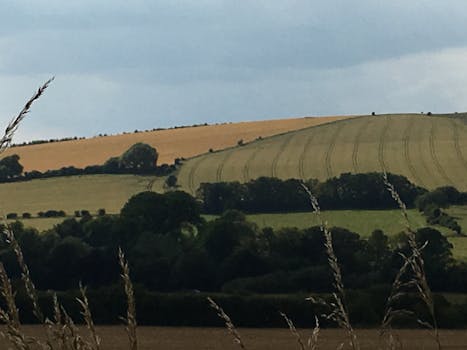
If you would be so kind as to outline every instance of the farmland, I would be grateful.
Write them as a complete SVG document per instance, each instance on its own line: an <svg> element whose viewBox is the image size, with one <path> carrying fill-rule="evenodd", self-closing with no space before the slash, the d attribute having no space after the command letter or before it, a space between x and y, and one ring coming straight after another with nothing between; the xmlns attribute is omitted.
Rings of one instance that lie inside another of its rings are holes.
<svg viewBox="0 0 467 350"><path fill-rule="evenodd" d="M35 215L40 211L45 211L50 209L63 210L68 214L72 214L76 210L86 209L94 212L103 207L109 213L119 212L124 203L133 195L147 189L155 177L130 175L89 175L87 176L73 176L34 180L25 182L4 183L0 185L0 197L6 199L2 201L0 210L5 215L10 212L14 212L20 215L25 212ZM161 191L163 186L157 182L151 185L153 189Z"/></svg>
<svg viewBox="0 0 467 350"><path fill-rule="evenodd" d="M233 350L238 348L226 330L222 328L152 327L138 327L138 333L139 349L193 350L218 349ZM296 349L296 340L284 325L284 329L238 329L248 349L261 350ZM118 350L129 349L124 328L115 326L98 326L97 330L102 339L102 350ZM425 330L399 330L395 332L400 338L404 349L418 350L423 349L427 350L436 349L432 339ZM320 349L327 350L338 348L339 343L345 340L345 335L343 331L334 329L325 329L320 332ZM443 330L440 335L446 349L461 349L465 341L465 330ZM378 330L356 330L361 340L361 350L372 350L378 347ZM43 326L25 326L23 329L27 335L43 337ZM311 330L299 330L305 340L310 335ZM7 343L2 338L0 346L5 347Z"/></svg>
<svg viewBox="0 0 467 350"><path fill-rule="evenodd" d="M444 185L453 185L460 190L467 190L467 179L464 175L467 170L467 127L462 120L452 117L405 114L399 115L366 116L338 121L274 136L222 151L198 156L185 162L178 174L179 184L186 190L193 194L201 182L237 181L244 182L262 176L270 176L284 179L291 178L315 178L322 180L347 172L356 173L375 171L386 171L403 175L416 184L429 189Z"/></svg>
<svg viewBox="0 0 467 350"><path fill-rule="evenodd" d="M354 232L358 233L364 237L368 237L374 229L382 229L388 236L392 236L400 232L405 228L404 223L399 210L335 210L333 211L324 211L323 216L328 222L330 226L342 227ZM261 227L265 227L269 226L278 229L285 227L296 227L301 229L313 226L319 225L317 218L312 212L306 212L304 213L262 214L247 215L247 218ZM453 235L450 231L440 226L434 227L448 236L448 239L454 247L453 252L455 258L467 260L467 238ZM21 220L25 226L33 227L41 231L52 228L56 224L62 222L65 218L33 218ZM410 221L414 229L420 228L426 226L425 219L417 210L413 209L408 211ZM467 229L467 207L455 207L457 215L464 230ZM91 203L87 203L88 207L83 207L87 204L81 201L82 207L70 203L64 206L71 208L67 214L73 214L73 208L98 208ZM114 214L121 209L116 207L116 203L123 200L123 197L115 201L109 200L109 207ZM213 220L216 216L208 215L204 217L208 220ZM131 181L125 182L121 184L130 185ZM29 210L33 213L36 211Z"/></svg>
<svg viewBox="0 0 467 350"><path fill-rule="evenodd" d="M210 149L217 150L236 145L239 140L246 142L252 141L259 137L265 137L290 131L348 118L348 115L338 117L310 117L235 123L177 128L144 132L130 133L119 135L95 137L87 139L38 144L11 148L4 153L7 155L18 154L26 171L36 170L43 171L60 168L66 166L72 166L83 168L89 165L102 164L111 157L119 156L132 145L139 142L147 143L156 148L159 154L158 164L171 164L177 158L186 158L207 152Z"/></svg>

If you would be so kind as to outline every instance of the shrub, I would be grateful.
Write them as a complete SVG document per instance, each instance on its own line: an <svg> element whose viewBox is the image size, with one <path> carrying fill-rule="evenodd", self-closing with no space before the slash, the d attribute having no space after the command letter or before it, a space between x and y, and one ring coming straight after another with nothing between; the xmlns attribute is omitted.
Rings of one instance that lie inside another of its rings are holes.
<svg viewBox="0 0 467 350"><path fill-rule="evenodd" d="M177 177L174 175L170 175L166 180L165 182L168 187L175 187L177 183Z"/></svg>
<svg viewBox="0 0 467 350"><path fill-rule="evenodd" d="M31 213L27 212L23 212L25 213L22 213L22 218L24 219L28 219L32 217Z"/></svg>
<svg viewBox="0 0 467 350"><path fill-rule="evenodd" d="M106 210L104 208L100 208L98 211L98 216L102 216L106 215Z"/></svg>
<svg viewBox="0 0 467 350"><path fill-rule="evenodd" d="M8 213L6 216L7 219L16 219L18 217L17 213Z"/></svg>

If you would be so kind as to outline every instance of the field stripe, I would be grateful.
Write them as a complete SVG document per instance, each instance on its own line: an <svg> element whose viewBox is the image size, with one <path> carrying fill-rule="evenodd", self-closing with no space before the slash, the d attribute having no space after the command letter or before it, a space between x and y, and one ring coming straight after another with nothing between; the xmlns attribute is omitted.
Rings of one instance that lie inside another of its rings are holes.
<svg viewBox="0 0 467 350"><path fill-rule="evenodd" d="M460 147L459 141L459 137L458 128L459 126L454 119L451 119L452 130L453 132L454 144L456 152L458 158L461 162L466 170L467 170L467 162L464 156Z"/></svg>
<svg viewBox="0 0 467 350"><path fill-rule="evenodd" d="M435 165L439 173L445 182L449 184L453 184L453 183L447 175L440 163L436 153L435 143L436 129L436 124L433 117L433 119L431 119L431 124L429 142L429 146L430 152L433 162Z"/></svg>
<svg viewBox="0 0 467 350"><path fill-rule="evenodd" d="M250 176L250 168L252 163L256 157L256 156L263 148L261 147L257 147L247 159L243 168L243 174L244 182L246 182L250 181L251 177Z"/></svg>
<svg viewBox="0 0 467 350"><path fill-rule="evenodd" d="M364 122L362 126L360 127L356 136L354 140L354 142L352 154L352 162L354 170L355 173L359 173L358 157L358 153L360 144L360 141L361 137L366 130L368 126L371 121L367 122Z"/></svg>
<svg viewBox="0 0 467 350"><path fill-rule="evenodd" d="M387 133L389 128L390 122L389 116L385 116L384 126L383 126L379 141L378 150L378 160L380 167L383 172L385 172L387 168L385 163L384 156L384 147L386 136Z"/></svg>
<svg viewBox="0 0 467 350"><path fill-rule="evenodd" d="M191 193L194 194L196 191L194 180L196 171L200 165L206 158L207 157L200 157L199 159L195 161L189 172L188 181L189 188Z"/></svg>
<svg viewBox="0 0 467 350"><path fill-rule="evenodd" d="M330 143L325 155L325 163L327 175L328 178L331 178L333 173L332 168L331 160L332 156L338 136L342 129L343 125L343 123L339 123L336 128L335 132L332 136L331 143Z"/></svg>
<svg viewBox="0 0 467 350"><path fill-rule="evenodd" d="M403 137L404 151L404 157L408 168L413 178L417 184L423 187L426 187L424 183L418 175L416 170L411 159L410 152L410 138L411 130L413 126L414 122L414 117L409 117L406 128L405 128Z"/></svg>
<svg viewBox="0 0 467 350"><path fill-rule="evenodd" d="M299 177L304 180L307 178L305 178L304 163L308 148L310 147L312 140L313 142L313 136L311 132L304 146L299 158Z"/></svg>
<svg viewBox="0 0 467 350"><path fill-rule="evenodd" d="M157 179L157 177L153 177L155 178L150 179L147 184L145 188L146 191L153 191L153 186Z"/></svg>
<svg viewBox="0 0 467 350"><path fill-rule="evenodd" d="M296 135L297 134L293 134L289 136L288 136L285 140L280 147L279 151L276 154L273 160L271 168L271 176L273 177L277 177L277 165L280 158L284 151L287 147L291 141Z"/></svg>
<svg viewBox="0 0 467 350"><path fill-rule="evenodd" d="M231 156L232 156L233 152L231 151L229 152L225 152L227 153L224 157L220 162L217 168L216 173L216 180L217 182L221 182L222 181L222 177L224 166Z"/></svg>

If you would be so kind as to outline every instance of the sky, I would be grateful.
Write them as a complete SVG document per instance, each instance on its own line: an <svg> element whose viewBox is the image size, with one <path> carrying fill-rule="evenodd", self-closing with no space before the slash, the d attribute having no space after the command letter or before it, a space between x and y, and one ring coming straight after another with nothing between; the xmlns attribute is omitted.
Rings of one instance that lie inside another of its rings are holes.
<svg viewBox="0 0 467 350"><path fill-rule="evenodd" d="M467 2L463 0L351 0L185 0L66 0L0 0L0 121L5 126L38 87L51 76L56 77L46 94L37 103L17 133L15 141L81 136L91 137L99 134L184 125L284 118L299 116L411 112L467 112Z"/></svg>

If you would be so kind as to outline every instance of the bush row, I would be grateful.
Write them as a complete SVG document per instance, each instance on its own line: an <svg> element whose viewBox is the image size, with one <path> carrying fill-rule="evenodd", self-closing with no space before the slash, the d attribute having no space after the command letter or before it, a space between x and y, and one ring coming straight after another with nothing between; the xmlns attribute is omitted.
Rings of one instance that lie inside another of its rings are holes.
<svg viewBox="0 0 467 350"><path fill-rule="evenodd" d="M310 198L302 186L303 181L295 179L283 180L275 178L261 177L246 183L233 182L211 183L202 183L197 192L197 197L203 202L203 212L210 214L219 214L230 209L236 209L248 213L306 211L310 210ZM306 181L306 185L317 197L322 209L383 209L396 208L397 204L386 189L382 174L378 173L354 174L346 173L337 177L331 178L323 182L313 179ZM413 184L403 176L388 174L389 181L393 184L404 202L410 207L414 206L415 199L420 195L428 191Z"/></svg>
<svg viewBox="0 0 467 350"><path fill-rule="evenodd" d="M67 216L66 212L62 210L49 210L45 211L41 211L36 214L40 218L64 217ZM73 215L78 218L81 217L92 217L90 211L86 210L76 210ZM12 212L7 214L6 217L8 219L16 219L19 217L17 213ZM31 213L25 212L21 214L22 219L27 219L32 218ZM97 216L102 216L106 215L106 209L100 208L97 212Z"/></svg>
<svg viewBox="0 0 467 350"><path fill-rule="evenodd" d="M140 325L171 326L224 327L223 323L208 303L207 296L211 297L225 310L237 327L283 327L287 326L279 312L287 314L294 322L297 327L310 328L314 327L315 315L319 317L321 327L335 327L336 325L320 316L327 311L323 306L317 305L307 300L308 294L267 295L206 294L195 291L176 293L155 293L136 287L135 291L138 321ZM349 291L347 296L350 315L353 323L359 327L376 327L380 324L384 311L389 286L383 285L364 290ZM94 322L101 324L121 324L119 317L126 314L126 300L120 285L87 291ZM451 304L441 295L434 295L438 305L437 314L440 327L447 328L461 328L467 326L467 303ZM80 296L77 291L58 292L58 298L72 318L79 322L82 318L76 298ZM30 303L24 290L18 293L17 301L23 323L35 323L36 320L31 311ZM52 317L52 295L47 292L39 292L39 302L48 317ZM395 322L395 326L417 328L417 322L407 316ZM423 307L415 298L411 298L409 309L415 310L419 316L424 314ZM318 295L328 300L329 295Z"/></svg>

